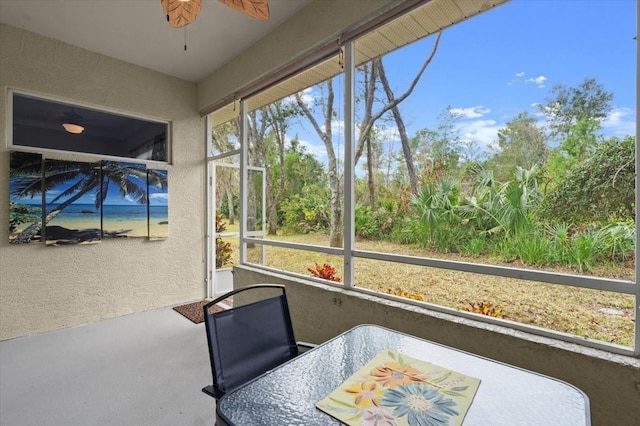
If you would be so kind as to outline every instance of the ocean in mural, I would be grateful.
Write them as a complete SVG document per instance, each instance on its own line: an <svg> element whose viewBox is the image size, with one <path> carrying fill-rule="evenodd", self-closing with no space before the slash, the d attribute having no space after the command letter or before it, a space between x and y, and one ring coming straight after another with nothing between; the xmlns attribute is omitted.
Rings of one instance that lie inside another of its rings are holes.
<svg viewBox="0 0 640 426"><path fill-rule="evenodd" d="M102 230L105 238L128 237L148 237L147 199L148 193L146 165L142 164L110 161L103 161L102 166L103 182L107 182L103 186L103 203Z"/></svg>
<svg viewBox="0 0 640 426"><path fill-rule="evenodd" d="M147 237L147 221L149 220L153 223L159 223L167 220L168 214L168 206L150 206L147 213L147 205L130 204L128 205L103 205L102 218L102 227L107 237L112 236ZM54 220L56 225L67 227L84 228L95 223L100 223L100 210L95 208L95 204L75 204L68 207L59 214Z"/></svg>
<svg viewBox="0 0 640 426"><path fill-rule="evenodd" d="M41 241L43 233L49 246L95 243L105 238L140 237L160 240L168 238L168 170L147 170L144 164L111 161L95 162L81 162L47 159L43 161L41 155L13 152L11 156L9 240L13 245ZM43 216L45 228L41 229Z"/></svg>
<svg viewBox="0 0 640 426"><path fill-rule="evenodd" d="M160 240L168 238L169 221L168 212L168 170L159 170L151 169L146 172L148 172L148 177L147 181L148 185L149 202L148 219L148 234L150 240Z"/></svg>
<svg viewBox="0 0 640 426"><path fill-rule="evenodd" d="M80 162L45 159L45 211L46 225L45 234L47 246L56 246L72 244L87 244L100 242L101 238L100 215L100 209L95 205L100 193L99 183L101 178L100 163Z"/></svg>

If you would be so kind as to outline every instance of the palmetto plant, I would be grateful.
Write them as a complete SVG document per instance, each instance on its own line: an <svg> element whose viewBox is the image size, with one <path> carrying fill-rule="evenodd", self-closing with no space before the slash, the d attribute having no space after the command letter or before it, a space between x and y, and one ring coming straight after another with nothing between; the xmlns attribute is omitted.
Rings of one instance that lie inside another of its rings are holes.
<svg viewBox="0 0 640 426"><path fill-rule="evenodd" d="M539 171L538 167L534 166L528 170L518 167L513 180L503 183L498 183L493 177L493 172L479 165L473 172L477 177L470 196L466 197L461 209L466 218L477 227L480 232L486 232L491 234L502 232L506 236L517 238L530 229L533 210L540 199L537 176Z"/></svg>
<svg viewBox="0 0 640 426"><path fill-rule="evenodd" d="M436 231L441 230L448 224L456 222L458 218L457 208L459 199L459 183L451 176L445 175L436 183L427 184L416 194L412 195L411 202L418 215L420 223L427 232L432 241Z"/></svg>
<svg viewBox="0 0 640 426"><path fill-rule="evenodd" d="M148 185L167 189L166 175L150 169L148 175L144 164L140 164L105 161L101 163L75 162L59 160L46 160L46 176L30 180L28 185L19 185L14 187L14 195L18 197L33 196L42 196L42 193L63 184L70 183L69 187L59 194L49 202L50 209L44 218L44 224L41 219L34 222L17 236L11 243L18 244L30 241L38 232L66 208L86 194L94 194L96 208L100 207L108 195L110 184L114 184L121 196L134 200L140 204L146 204L148 200L146 187L140 184L148 181ZM11 178L23 175L37 176L42 168L41 161L34 160L25 162L18 167L11 169Z"/></svg>

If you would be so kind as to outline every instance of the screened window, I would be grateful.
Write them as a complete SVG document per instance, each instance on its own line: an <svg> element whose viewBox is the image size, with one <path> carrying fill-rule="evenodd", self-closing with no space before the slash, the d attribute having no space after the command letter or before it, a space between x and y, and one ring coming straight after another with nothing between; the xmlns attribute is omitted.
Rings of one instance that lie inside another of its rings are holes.
<svg viewBox="0 0 640 426"><path fill-rule="evenodd" d="M169 123L113 113L60 101L55 101L11 91L12 119L10 146L17 148L29 148L39 151L48 150L92 154L104 156L169 163Z"/></svg>
<svg viewBox="0 0 640 426"><path fill-rule="evenodd" d="M251 246L245 262L387 297L428 305L433 309L619 352L638 352L636 263L635 110L635 13L623 12L607 2L514 2L483 11L477 2L433 0L383 24L349 34L339 54L246 99L245 135L247 167L264 168L267 192L262 213L256 207L258 179L247 173L247 230L240 242ZM537 40L540 21L550 14L558 17L581 15L581 19L558 19L559 26L543 36L551 38L544 48L505 42L505 38ZM603 19L621 23L604 36L591 30ZM259 238L250 236L252 222L259 214L267 234ZM617 48L606 51L610 72L603 72L601 42Z"/></svg>

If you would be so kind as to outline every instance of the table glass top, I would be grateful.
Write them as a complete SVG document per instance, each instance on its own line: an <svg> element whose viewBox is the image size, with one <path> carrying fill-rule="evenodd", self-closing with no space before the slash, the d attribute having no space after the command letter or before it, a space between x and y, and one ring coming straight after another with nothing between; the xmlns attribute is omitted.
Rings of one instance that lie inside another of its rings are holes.
<svg viewBox="0 0 640 426"><path fill-rule="evenodd" d="M230 424L247 426L254 425L337 425L342 424L316 408L316 403L328 395L381 351L388 349L480 379L481 383L463 425L539 425L543 424L564 425L589 425L588 399L579 389L561 381L377 326L362 325L348 331L285 364L227 395L219 401L218 415Z"/></svg>

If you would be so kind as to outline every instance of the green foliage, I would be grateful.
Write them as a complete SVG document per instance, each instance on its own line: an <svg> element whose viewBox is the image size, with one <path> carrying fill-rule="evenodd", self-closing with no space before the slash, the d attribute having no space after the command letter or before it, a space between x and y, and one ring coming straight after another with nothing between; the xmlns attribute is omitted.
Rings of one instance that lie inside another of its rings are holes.
<svg viewBox="0 0 640 426"><path fill-rule="evenodd" d="M326 178L323 165L312 154L308 153L305 146L300 144L297 136L290 141L285 153L286 181L283 198L288 198L296 194L302 193L304 187L314 185L322 187L326 184ZM274 172L279 179L280 168L275 166Z"/></svg>
<svg viewBox="0 0 640 426"><path fill-rule="evenodd" d="M551 245L550 241L538 232L533 230L518 239L517 243L514 247L515 252L520 261L524 264L533 265L540 265L548 263L549 254L551 249Z"/></svg>
<svg viewBox="0 0 640 426"><path fill-rule="evenodd" d="M497 178L501 180L508 180L518 167L529 169L536 165L540 166L546 163L548 152L544 134L541 128L537 124L537 119L525 112L520 114L515 118L506 124L506 126L498 131L498 146L499 150L494 155L487 163L488 167L493 170Z"/></svg>
<svg viewBox="0 0 640 426"><path fill-rule="evenodd" d="M570 233L571 227L565 222L553 222L543 228L551 244L547 258L550 263L556 263L571 264L571 237Z"/></svg>
<svg viewBox="0 0 640 426"><path fill-rule="evenodd" d="M478 256L488 251L487 238L483 235L479 235L470 239L466 245L462 247L462 252L468 254Z"/></svg>
<svg viewBox="0 0 640 426"><path fill-rule="evenodd" d="M217 208L217 209L224 217L229 217L230 211L229 207L228 198L226 197L222 197L221 201ZM237 217L239 210L239 198L238 194L233 194L232 197L233 208L232 209L235 217Z"/></svg>
<svg viewBox="0 0 640 426"><path fill-rule="evenodd" d="M434 240L437 232L449 230L458 220L458 216L456 210L459 199L459 186L457 181L449 175L444 175L438 182L425 185L419 193L412 196L411 202L419 218L419 222L421 225L421 233L426 236L429 240Z"/></svg>
<svg viewBox="0 0 640 426"><path fill-rule="evenodd" d="M636 235L635 234L635 224L631 221L627 222L619 222L606 225L598 231L601 245L600 254L606 259L610 259L616 261L625 261L633 257L635 250Z"/></svg>
<svg viewBox="0 0 640 426"><path fill-rule="evenodd" d="M563 140L572 135L580 122L584 123L599 124L590 131L598 130L600 121L606 118L612 108L613 94L605 90L603 85L599 83L593 78L586 78L578 87L568 87L562 84L555 84L551 90L552 97L547 99L545 104L539 106L540 111L546 116L551 133L552 138L558 137Z"/></svg>
<svg viewBox="0 0 640 426"><path fill-rule="evenodd" d="M327 191L315 185L303 187L301 195L296 194L289 198L282 201L280 205L280 212L283 218L283 228L291 232L306 233L328 229L329 223L330 200Z"/></svg>
<svg viewBox="0 0 640 426"><path fill-rule="evenodd" d="M418 219L413 215L402 218L399 218L392 230L390 240L402 244L417 244L421 241L420 234L421 225Z"/></svg>
<svg viewBox="0 0 640 426"><path fill-rule="evenodd" d="M14 232L19 224L26 223L31 223L40 220L41 209L37 208L27 205L10 202L9 219L9 231Z"/></svg>
<svg viewBox="0 0 640 426"><path fill-rule="evenodd" d="M600 239L601 235L597 232L592 231L575 235L571 243L571 259L578 268L580 272L589 271L593 271L593 266L598 257L598 252L600 245Z"/></svg>
<svg viewBox="0 0 640 426"><path fill-rule="evenodd" d="M480 233L495 234L502 234L506 237L517 238L519 234L526 232L531 228L531 219L541 194L538 189L538 175L539 169L535 166L528 170L517 167L513 180L503 183L498 182L494 177L493 172L480 165L471 173L476 176L470 195L465 198L464 203L459 207L466 220L466 223Z"/></svg>
<svg viewBox="0 0 640 426"><path fill-rule="evenodd" d="M369 206L356 206L355 211L355 225L356 235L360 237L372 239L384 239L390 235L397 219L394 213L395 209L393 203L387 203L380 206L374 212Z"/></svg>
<svg viewBox="0 0 640 426"><path fill-rule="evenodd" d="M575 167L551 193L546 197L544 205L545 214L551 217L570 221L575 223L604 222L612 219L633 220L635 208L635 137L628 136L622 139L613 137L598 146L588 159Z"/></svg>

